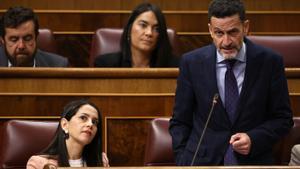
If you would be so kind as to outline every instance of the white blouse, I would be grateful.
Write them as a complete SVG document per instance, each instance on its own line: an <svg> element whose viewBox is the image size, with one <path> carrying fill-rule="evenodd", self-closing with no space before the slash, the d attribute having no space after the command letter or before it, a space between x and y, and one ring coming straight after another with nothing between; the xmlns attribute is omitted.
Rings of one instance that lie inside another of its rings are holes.
<svg viewBox="0 0 300 169"><path fill-rule="evenodd" d="M84 167L84 163L82 158L74 160L72 160L69 159L70 168L71 167Z"/></svg>

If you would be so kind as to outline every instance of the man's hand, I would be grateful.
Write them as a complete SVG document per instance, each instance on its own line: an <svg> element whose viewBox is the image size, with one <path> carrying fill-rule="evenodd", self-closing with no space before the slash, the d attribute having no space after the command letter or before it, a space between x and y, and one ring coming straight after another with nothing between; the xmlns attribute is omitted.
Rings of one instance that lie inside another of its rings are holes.
<svg viewBox="0 0 300 169"><path fill-rule="evenodd" d="M232 135L230 140L230 144L232 145L234 151L238 152L239 153L244 155L248 155L250 151L251 147L251 140L249 136L245 133L237 133L233 135Z"/></svg>

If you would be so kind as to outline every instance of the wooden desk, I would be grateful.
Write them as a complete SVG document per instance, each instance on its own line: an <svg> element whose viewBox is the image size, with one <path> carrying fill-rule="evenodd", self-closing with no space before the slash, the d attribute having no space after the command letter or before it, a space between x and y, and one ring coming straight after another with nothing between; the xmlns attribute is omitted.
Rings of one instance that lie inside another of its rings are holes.
<svg viewBox="0 0 300 169"><path fill-rule="evenodd" d="M162 115L170 115L172 109L174 93L176 85L176 78L178 73L178 69L114 69L80 68L57 68L53 69L45 68L17 68L13 69L5 68L0 68L0 103L7 106L1 108L0 113L1 116L58 116L63 106L69 101L78 98L89 98L97 104L105 114L117 116L121 115L138 116L142 114L151 116Z"/></svg>
<svg viewBox="0 0 300 169"><path fill-rule="evenodd" d="M22 116L26 117L31 116L58 116L63 106L69 101L78 98L89 98L97 103L102 110L104 114L109 113L110 116L118 116L122 115L137 116L143 115L152 116L167 116L171 115L174 100L176 85L176 80L178 73L178 69L174 68L157 69L109 68L99 69L101 68L13 68L0 68L0 102L2 106L0 110L0 116ZM300 87L300 68L288 68L286 72L292 104L292 108L296 116L300 116L300 107L295 103L299 103Z"/></svg>
<svg viewBox="0 0 300 169"><path fill-rule="evenodd" d="M72 100L82 98L87 98L99 106L102 112L103 122L104 144L112 165L119 166L143 166L145 139L147 134L149 121L156 117L167 116L171 116L173 107L178 69L174 68L157 69L109 68L13 68L0 68L0 105L2 105L0 112L0 117L3 121L14 118L26 118L24 119L36 118L41 119L58 118L65 104ZM300 97L300 69L287 69L286 72L294 115L300 116Z"/></svg>

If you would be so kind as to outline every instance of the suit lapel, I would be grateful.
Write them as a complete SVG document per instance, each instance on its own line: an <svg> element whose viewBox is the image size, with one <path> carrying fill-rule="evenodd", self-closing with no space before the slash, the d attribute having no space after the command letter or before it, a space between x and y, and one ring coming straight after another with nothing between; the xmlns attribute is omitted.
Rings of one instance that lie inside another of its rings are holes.
<svg viewBox="0 0 300 169"><path fill-rule="evenodd" d="M212 95L219 93L217 85L216 74L216 49L213 45L211 53L210 51L209 53L210 54L206 56L206 61L205 59L203 66L202 64L203 70L201 71L203 71L205 75L205 79L207 79L208 89L209 93L212 93Z"/></svg>
<svg viewBox="0 0 300 169"><path fill-rule="evenodd" d="M247 101L248 96L251 91L252 86L256 80L256 78L261 68L261 65L262 63L259 58L257 52L256 46L252 42L245 38L246 46L247 46L246 53L247 60L246 61L246 67L243 84L240 96L236 113L236 117L235 119L236 121L239 117Z"/></svg>
<svg viewBox="0 0 300 169"><path fill-rule="evenodd" d="M213 45L211 45L210 51L207 52L204 62L201 65L205 80L206 81L205 90L207 90L208 96L208 100L209 100L208 104L211 105L212 103L213 98L215 94L219 94L218 85L217 87L216 67L216 47ZM222 124L214 124L217 125L221 125L225 127L231 127L227 125L231 123L228 114L227 114L223 105L222 99L219 97L215 106L213 116L215 116L211 119L220 119L225 122Z"/></svg>

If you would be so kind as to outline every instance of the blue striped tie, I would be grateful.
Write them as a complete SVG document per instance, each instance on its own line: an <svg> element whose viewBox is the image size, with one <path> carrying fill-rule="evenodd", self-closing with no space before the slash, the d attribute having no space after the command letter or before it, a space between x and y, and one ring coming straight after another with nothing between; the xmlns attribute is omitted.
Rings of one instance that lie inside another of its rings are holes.
<svg viewBox="0 0 300 169"><path fill-rule="evenodd" d="M237 104L239 97L239 93L236 79L232 70L234 65L236 61L235 59L231 59L226 61L227 70L225 76L225 108L228 115L232 124L234 123L235 116L237 105ZM224 165L236 165L238 164L235 156L233 150L232 145L229 145L229 146L224 157Z"/></svg>

